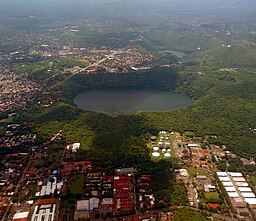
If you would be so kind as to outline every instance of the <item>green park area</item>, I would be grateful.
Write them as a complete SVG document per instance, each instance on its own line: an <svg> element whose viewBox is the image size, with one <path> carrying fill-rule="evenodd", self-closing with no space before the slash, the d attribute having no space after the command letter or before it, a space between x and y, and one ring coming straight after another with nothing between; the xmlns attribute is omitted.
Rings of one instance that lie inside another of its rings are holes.
<svg viewBox="0 0 256 221"><path fill-rule="evenodd" d="M220 197L219 199L219 194L216 192L208 192L206 193L205 194L205 195L207 202L214 203L220 203L221 201Z"/></svg>
<svg viewBox="0 0 256 221"><path fill-rule="evenodd" d="M190 209L184 208L182 209L180 209L174 212L174 221L189 221L187 220L192 221L206 221L207 219L202 215L201 214L194 211Z"/></svg>
<svg viewBox="0 0 256 221"><path fill-rule="evenodd" d="M191 166L192 167L187 167L188 174L193 177L196 177L198 175L204 175L208 176L209 174L201 169L202 168L195 168Z"/></svg>
<svg viewBox="0 0 256 221"><path fill-rule="evenodd" d="M84 192L85 191L84 187L85 179L85 175L81 174L83 175L79 175L73 176L69 182L68 187L68 189L72 195L81 196Z"/></svg>

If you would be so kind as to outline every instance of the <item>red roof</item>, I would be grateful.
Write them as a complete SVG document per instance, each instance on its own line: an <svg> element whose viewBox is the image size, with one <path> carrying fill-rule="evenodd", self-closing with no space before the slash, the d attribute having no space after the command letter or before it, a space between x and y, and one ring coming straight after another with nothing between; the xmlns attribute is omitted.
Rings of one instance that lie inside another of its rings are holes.
<svg viewBox="0 0 256 221"><path fill-rule="evenodd" d="M211 208L218 208L220 205L221 204L215 203L208 203L208 207Z"/></svg>
<svg viewBox="0 0 256 221"><path fill-rule="evenodd" d="M123 221L140 221L141 219L139 215L135 216L134 216L127 218L123 219Z"/></svg>
<svg viewBox="0 0 256 221"><path fill-rule="evenodd" d="M90 165L93 163L90 161L84 161L76 162L78 161L75 161L71 162L62 162L63 165L71 165L75 166L84 165Z"/></svg>
<svg viewBox="0 0 256 221"><path fill-rule="evenodd" d="M113 176L103 176L103 180L106 181L113 181L114 177L113 179Z"/></svg>
<svg viewBox="0 0 256 221"><path fill-rule="evenodd" d="M32 168L26 171L28 173L35 173L39 170L35 168Z"/></svg>
<svg viewBox="0 0 256 221"><path fill-rule="evenodd" d="M73 170L66 170L64 169L60 171L60 173L65 174L69 174L73 172Z"/></svg>
<svg viewBox="0 0 256 221"><path fill-rule="evenodd" d="M7 163L6 166L9 167L20 167L20 164Z"/></svg>
<svg viewBox="0 0 256 221"><path fill-rule="evenodd" d="M26 221L28 219L26 218L19 218L17 219L12 220L14 221Z"/></svg>
<svg viewBox="0 0 256 221"><path fill-rule="evenodd" d="M200 161L202 162L200 163L205 165L207 162L205 161Z"/></svg>
<svg viewBox="0 0 256 221"><path fill-rule="evenodd" d="M52 204L56 204L58 201L58 199L54 198L49 198L47 199L39 199L36 204L39 205Z"/></svg>
<svg viewBox="0 0 256 221"><path fill-rule="evenodd" d="M29 125L35 126L37 124L34 122L25 122L22 124Z"/></svg>
<svg viewBox="0 0 256 221"><path fill-rule="evenodd" d="M202 149L199 151L204 154L208 153L205 151L207 150Z"/></svg>
<svg viewBox="0 0 256 221"><path fill-rule="evenodd" d="M18 157L19 155L19 153L14 153L16 154L8 154L4 157L4 161L5 160L11 157Z"/></svg>
<svg viewBox="0 0 256 221"><path fill-rule="evenodd" d="M151 179L151 177L149 176L141 176L140 180L146 181L150 181Z"/></svg>
<svg viewBox="0 0 256 221"><path fill-rule="evenodd" d="M131 197L131 193L129 192L125 193L121 192L123 193L118 193L114 194L114 197L117 198L126 198Z"/></svg>
<svg viewBox="0 0 256 221"><path fill-rule="evenodd" d="M118 179L114 179L114 190L115 188L114 195L114 201L113 210L114 212L127 211L133 211L134 209L134 198L132 190L133 184L130 176L126 175L118 175L118 173L116 173L116 176L118 176ZM117 204L119 200L120 206L119 204L120 208L117 208Z"/></svg>

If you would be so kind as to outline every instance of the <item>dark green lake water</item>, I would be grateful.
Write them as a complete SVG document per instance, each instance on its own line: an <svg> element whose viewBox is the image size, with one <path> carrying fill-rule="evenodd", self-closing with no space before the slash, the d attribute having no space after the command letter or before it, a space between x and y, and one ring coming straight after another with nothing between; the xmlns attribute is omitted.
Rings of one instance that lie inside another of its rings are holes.
<svg viewBox="0 0 256 221"><path fill-rule="evenodd" d="M111 116L115 116L125 114L132 114L140 110L145 111L165 111L174 109L183 108L192 105L192 101L190 97L180 94L167 91L157 90L145 90L131 89L127 90L105 89L99 89L95 90L90 90L82 92L74 98L74 102L78 108L85 110L99 112L107 114Z"/></svg>

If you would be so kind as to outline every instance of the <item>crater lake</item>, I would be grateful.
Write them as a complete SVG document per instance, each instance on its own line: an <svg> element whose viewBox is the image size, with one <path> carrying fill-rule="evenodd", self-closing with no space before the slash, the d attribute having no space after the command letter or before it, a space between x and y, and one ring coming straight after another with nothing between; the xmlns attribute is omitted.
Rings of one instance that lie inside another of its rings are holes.
<svg viewBox="0 0 256 221"><path fill-rule="evenodd" d="M165 111L182 108L192 105L193 103L191 98L185 95L168 91L148 89L96 89L92 90L87 90L80 93L75 97L73 101L80 109L88 111L92 111L104 113L110 116L116 116L126 114L132 114L138 111Z"/></svg>

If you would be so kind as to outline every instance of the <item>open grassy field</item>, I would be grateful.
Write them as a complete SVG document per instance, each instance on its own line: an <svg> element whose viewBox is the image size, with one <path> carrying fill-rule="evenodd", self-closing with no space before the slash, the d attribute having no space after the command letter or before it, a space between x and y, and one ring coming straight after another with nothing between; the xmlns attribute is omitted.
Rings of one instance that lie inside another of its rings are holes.
<svg viewBox="0 0 256 221"><path fill-rule="evenodd" d="M184 208L182 209L176 210L174 213L174 221L189 221L187 220L192 221L205 221L207 220L206 217L205 217L199 213L196 212L189 209Z"/></svg>
<svg viewBox="0 0 256 221"><path fill-rule="evenodd" d="M214 203L218 203L220 200L219 196L217 192L207 192L209 193L205 193L206 200L213 203L216 202Z"/></svg>
<svg viewBox="0 0 256 221"><path fill-rule="evenodd" d="M200 168L188 167L187 170L190 176L194 177L198 175L208 175L208 173L207 173L201 169Z"/></svg>

